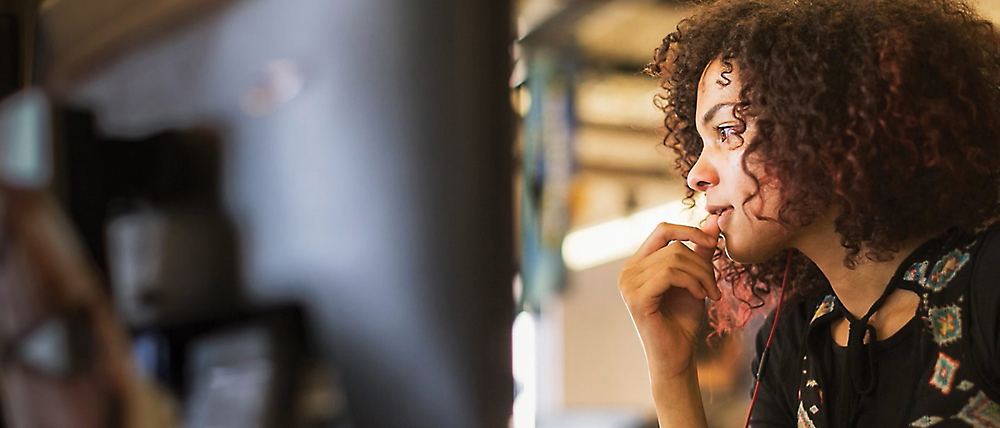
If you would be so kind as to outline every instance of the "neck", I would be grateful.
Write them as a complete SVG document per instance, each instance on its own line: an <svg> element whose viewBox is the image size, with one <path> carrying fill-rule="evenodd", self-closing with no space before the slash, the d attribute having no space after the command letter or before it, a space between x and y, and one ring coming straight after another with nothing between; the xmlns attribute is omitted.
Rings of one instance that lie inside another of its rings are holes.
<svg viewBox="0 0 1000 428"><path fill-rule="evenodd" d="M854 268L844 267L844 261L848 251L840 245L840 236L835 230L831 216L826 216L806 227L800 241L795 246L816 264L826 277L838 298L847 310L857 318L862 317L882 294L903 260L923 243L937 235L940 231L915 236L900 243L896 250L890 253L886 261L873 261L864 256L865 251L862 247L861 255ZM890 306L894 298L885 304Z"/></svg>

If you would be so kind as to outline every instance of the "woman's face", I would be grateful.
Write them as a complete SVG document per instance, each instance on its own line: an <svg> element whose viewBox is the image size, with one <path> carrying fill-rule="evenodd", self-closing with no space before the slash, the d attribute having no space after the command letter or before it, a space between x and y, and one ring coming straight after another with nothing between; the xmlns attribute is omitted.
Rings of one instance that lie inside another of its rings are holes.
<svg viewBox="0 0 1000 428"><path fill-rule="evenodd" d="M743 263L756 263L767 259L778 251L791 245L792 234L776 220L780 202L780 193L776 183L762 175L762 169L749 158L747 168L759 179L759 184L743 169L743 160L747 142L751 141L756 130L752 118L744 122L736 118L734 110L739 101L739 94L742 87L738 67L734 64L731 72L727 72L724 64L716 59L706 67L699 84L696 111L697 130L703 141L703 150L688 176L688 186L697 191L705 193L708 212L720 214L719 225L725 238L727 255L735 261Z"/></svg>

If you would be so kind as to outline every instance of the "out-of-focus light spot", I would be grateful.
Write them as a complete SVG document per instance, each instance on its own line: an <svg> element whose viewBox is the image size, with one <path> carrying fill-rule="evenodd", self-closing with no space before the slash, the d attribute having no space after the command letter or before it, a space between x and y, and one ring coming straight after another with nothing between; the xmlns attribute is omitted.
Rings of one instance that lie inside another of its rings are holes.
<svg viewBox="0 0 1000 428"><path fill-rule="evenodd" d="M294 61L282 59L269 62L264 68L260 81L245 92L240 102L241 110L249 116L263 116L271 113L283 104L287 103L300 93L305 84L305 74L299 65Z"/></svg>
<svg viewBox="0 0 1000 428"><path fill-rule="evenodd" d="M575 271L581 271L605 263L625 258L632 255L660 222L665 222L695 226L707 215L700 207L703 203L699 197L696 208L688 209L681 199L679 200L646 210L640 211L628 216L571 232L565 238L562 245L562 254L567 267Z"/></svg>
<svg viewBox="0 0 1000 428"><path fill-rule="evenodd" d="M7 186L22 188L43 188L48 184L52 177L51 162L51 119L49 113L50 108L48 99L42 91L35 89L20 92L10 96L0 105L0 177Z"/></svg>
<svg viewBox="0 0 1000 428"><path fill-rule="evenodd" d="M514 302L517 303L521 302L524 290L523 282L521 278L520 274L515 276L515 277L512 283L512 287Z"/></svg>
<svg viewBox="0 0 1000 428"><path fill-rule="evenodd" d="M527 87L522 86L512 91L512 103L515 110L521 117L526 117L531 107L531 94Z"/></svg>
<svg viewBox="0 0 1000 428"><path fill-rule="evenodd" d="M533 315L527 312L520 312L514 320L512 331L512 370L517 389L513 405L512 428L535 428L535 424L537 409L537 360L536 337L536 323Z"/></svg>
<svg viewBox="0 0 1000 428"><path fill-rule="evenodd" d="M516 88L522 86L526 81L528 77L527 61L524 59L515 59L514 65L512 71L509 81L510 88Z"/></svg>

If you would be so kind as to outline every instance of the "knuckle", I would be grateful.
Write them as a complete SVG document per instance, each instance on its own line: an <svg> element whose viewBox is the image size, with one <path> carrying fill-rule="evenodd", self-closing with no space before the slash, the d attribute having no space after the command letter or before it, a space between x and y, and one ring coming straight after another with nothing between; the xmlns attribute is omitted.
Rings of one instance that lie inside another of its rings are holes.
<svg viewBox="0 0 1000 428"><path fill-rule="evenodd" d="M619 276L617 280L617 284L619 289L623 291L629 289L628 284L631 277L623 271Z"/></svg>
<svg viewBox="0 0 1000 428"><path fill-rule="evenodd" d="M657 233L663 234L670 230L671 229L673 225L671 223L665 222L660 222L655 229Z"/></svg>
<svg viewBox="0 0 1000 428"><path fill-rule="evenodd" d="M680 258L683 252L689 251L689 249L682 241L678 240L674 240L668 244L668 247L671 251L671 256L674 257Z"/></svg>
<svg viewBox="0 0 1000 428"><path fill-rule="evenodd" d="M680 270L673 266L668 266L660 272L660 277L671 279L671 283L679 276Z"/></svg>

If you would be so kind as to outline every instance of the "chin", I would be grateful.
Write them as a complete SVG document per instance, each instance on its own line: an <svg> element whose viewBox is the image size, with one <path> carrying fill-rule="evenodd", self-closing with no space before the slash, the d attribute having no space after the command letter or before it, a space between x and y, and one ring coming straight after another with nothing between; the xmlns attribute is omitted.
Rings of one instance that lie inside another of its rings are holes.
<svg viewBox="0 0 1000 428"><path fill-rule="evenodd" d="M727 257L736 262L742 264L752 264L764 262L772 257L780 251L780 248L762 245L760 241L754 242L742 242L737 239L731 239L727 237L725 244L725 252Z"/></svg>

